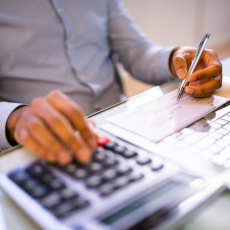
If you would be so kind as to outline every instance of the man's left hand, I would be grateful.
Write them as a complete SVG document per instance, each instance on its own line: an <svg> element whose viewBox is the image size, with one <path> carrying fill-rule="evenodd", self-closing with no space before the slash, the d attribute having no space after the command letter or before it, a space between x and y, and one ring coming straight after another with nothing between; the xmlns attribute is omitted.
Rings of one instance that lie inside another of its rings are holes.
<svg viewBox="0 0 230 230"><path fill-rule="evenodd" d="M222 66L219 60L217 55L214 51L209 49L205 49L202 54L194 71L188 78L189 85L185 89L185 93L191 96L196 97L208 97L212 96L215 90L221 88L222 84ZM186 77L194 56L196 52L196 49L192 47L183 46L176 48L173 52L171 56L170 63L170 69L173 75L177 76L181 79L185 79Z"/></svg>

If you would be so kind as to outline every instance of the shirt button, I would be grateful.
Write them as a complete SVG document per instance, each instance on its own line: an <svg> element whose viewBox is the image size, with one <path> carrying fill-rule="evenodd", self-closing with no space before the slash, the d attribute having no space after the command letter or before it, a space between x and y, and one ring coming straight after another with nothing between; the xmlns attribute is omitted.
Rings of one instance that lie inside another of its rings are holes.
<svg viewBox="0 0 230 230"><path fill-rule="evenodd" d="M60 14L62 12L62 8L59 8L58 11Z"/></svg>
<svg viewBox="0 0 230 230"><path fill-rule="evenodd" d="M69 49L73 48L73 46L74 45L70 44L68 46Z"/></svg>
<svg viewBox="0 0 230 230"><path fill-rule="evenodd" d="M85 76L81 76L81 79L84 80L85 78Z"/></svg>

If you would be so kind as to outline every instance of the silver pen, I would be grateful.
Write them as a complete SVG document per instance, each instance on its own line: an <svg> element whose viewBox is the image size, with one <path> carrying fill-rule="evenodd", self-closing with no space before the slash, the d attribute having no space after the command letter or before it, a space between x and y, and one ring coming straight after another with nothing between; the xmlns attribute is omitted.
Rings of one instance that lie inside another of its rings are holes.
<svg viewBox="0 0 230 230"><path fill-rule="evenodd" d="M183 94L184 92L184 90L187 84L187 81L189 77L194 71L197 64L203 51L204 50L208 40L210 36L210 34L206 33L205 34L202 39L198 47L192 62L187 75L185 79L182 82L180 88L178 92L177 99L178 102L179 100Z"/></svg>

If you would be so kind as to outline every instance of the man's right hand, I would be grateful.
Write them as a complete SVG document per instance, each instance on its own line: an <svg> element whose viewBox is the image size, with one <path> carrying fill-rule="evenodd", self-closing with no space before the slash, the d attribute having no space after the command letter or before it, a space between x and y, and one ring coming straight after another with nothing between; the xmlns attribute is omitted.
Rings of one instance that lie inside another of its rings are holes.
<svg viewBox="0 0 230 230"><path fill-rule="evenodd" d="M26 106L19 108L12 113L8 119L7 124L7 130L9 141L19 143L23 145L32 152L52 163L68 164L74 156L80 163L87 163L90 159L92 150L97 147L97 141L98 137L93 122L86 118L85 117L80 107L65 95L59 91L54 91L45 97L37 98L33 100L30 107Z"/></svg>

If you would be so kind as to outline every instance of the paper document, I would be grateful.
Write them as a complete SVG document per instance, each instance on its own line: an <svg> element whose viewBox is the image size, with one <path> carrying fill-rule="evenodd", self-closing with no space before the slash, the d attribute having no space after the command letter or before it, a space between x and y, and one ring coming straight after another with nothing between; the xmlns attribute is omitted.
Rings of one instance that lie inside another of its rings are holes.
<svg viewBox="0 0 230 230"><path fill-rule="evenodd" d="M177 96L178 90L175 90L170 93L128 111L118 114L107 119L109 122L126 130L146 138L152 141L157 142L161 140L167 136L192 123L203 116L219 107L225 103L230 100L230 99L224 97L214 96L207 98L193 98L185 94L181 98L177 103Z"/></svg>

